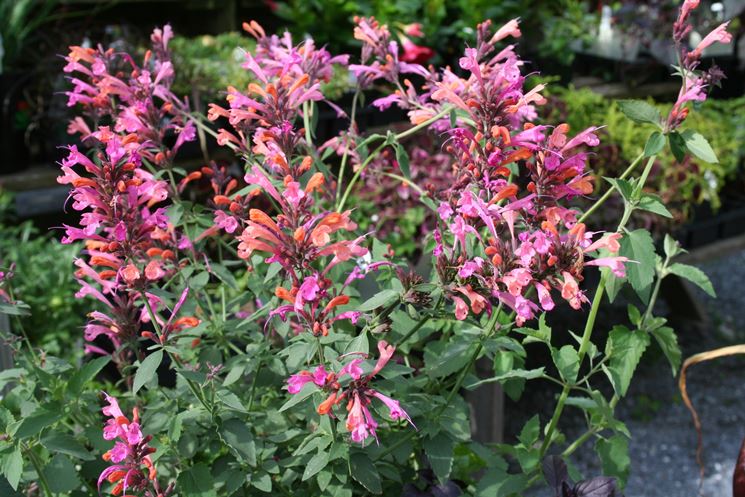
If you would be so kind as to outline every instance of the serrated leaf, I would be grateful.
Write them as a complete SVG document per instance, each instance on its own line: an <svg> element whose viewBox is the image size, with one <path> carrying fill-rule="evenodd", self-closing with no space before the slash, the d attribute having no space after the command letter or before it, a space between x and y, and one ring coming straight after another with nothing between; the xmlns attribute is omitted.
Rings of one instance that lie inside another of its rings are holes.
<svg viewBox="0 0 745 497"><path fill-rule="evenodd" d="M251 432L246 423L236 418L232 418L224 422L220 429L220 433L224 441L233 451L238 458L255 467L257 463L256 456L256 446Z"/></svg>
<svg viewBox="0 0 745 497"><path fill-rule="evenodd" d="M716 293L707 275L702 271L694 266L678 263L674 263L668 267L668 271L695 284L712 297L716 297Z"/></svg>
<svg viewBox="0 0 745 497"><path fill-rule="evenodd" d="M621 238L619 255L627 257L629 260L637 262L626 264L627 279L637 293L641 298L648 289L654 280L656 261L654 244L649 232L643 229L628 232Z"/></svg>
<svg viewBox="0 0 745 497"><path fill-rule="evenodd" d="M133 394L136 394L142 386L149 382L151 379L155 377L156 372L162 361L163 357L163 350L157 350L144 359L138 368L133 381Z"/></svg>
<svg viewBox="0 0 745 497"><path fill-rule="evenodd" d="M361 312L365 312L389 305L399 298L399 292L391 289L387 289L378 293L360 305L357 310Z"/></svg>
<svg viewBox="0 0 745 497"><path fill-rule="evenodd" d="M666 233L664 240L664 250L665 254L668 258L672 258L681 253L686 251L680 247L680 245L673 237Z"/></svg>
<svg viewBox="0 0 745 497"><path fill-rule="evenodd" d="M666 142L666 137L659 131L654 131L650 136L646 143L644 150L644 157L650 157L659 154L663 149Z"/></svg>
<svg viewBox="0 0 745 497"><path fill-rule="evenodd" d="M534 370L515 369L504 374L483 380L474 383L466 386L467 389L474 389L481 385L494 382L500 382L512 379L524 379L528 380L540 378L544 375L544 367L533 369Z"/></svg>
<svg viewBox="0 0 745 497"><path fill-rule="evenodd" d="M661 119L659 110L645 101L637 100L619 100L618 103L620 110L631 120L638 123L647 123L659 125Z"/></svg>
<svg viewBox="0 0 745 497"><path fill-rule="evenodd" d="M379 473L373 462L366 453L355 452L350 458L351 476L365 488L370 492L374 494L382 494L382 488Z"/></svg>
<svg viewBox="0 0 745 497"><path fill-rule="evenodd" d="M13 434L17 438L22 439L37 435L43 429L53 424L60 418L59 413L42 408L38 408L33 414L24 418L20 423L18 427Z"/></svg>
<svg viewBox="0 0 745 497"><path fill-rule="evenodd" d="M452 439L443 433L439 433L432 438L425 439L422 443L425 453L430 463L431 468L441 483L445 482L449 477L453 466L454 448L454 443Z"/></svg>
<svg viewBox="0 0 745 497"><path fill-rule="evenodd" d="M314 476L320 471L326 467L329 461L329 453L326 451L322 451L315 454L308 462L305 467L302 477L302 482Z"/></svg>
<svg viewBox="0 0 745 497"><path fill-rule="evenodd" d="M606 347L606 354L609 358L607 370L610 374L610 379L616 393L622 397L626 394L632 377L642 355L649 344L649 335L642 331L632 331L624 326L617 325L611 330Z"/></svg>
<svg viewBox="0 0 745 497"><path fill-rule="evenodd" d="M681 137L682 137L687 149L696 157L708 163L715 164L719 162L716 154L709 143L704 136L697 132L690 130L686 130L681 133Z"/></svg>
<svg viewBox="0 0 745 497"><path fill-rule="evenodd" d="M677 341L677 337L673 329L669 327L660 327L651 332L671 365L673 377L676 375L681 363L682 354Z"/></svg>
<svg viewBox="0 0 745 497"><path fill-rule="evenodd" d="M661 200L657 195L650 194L646 194L638 201L637 208L651 212L669 218L673 217Z"/></svg>
<svg viewBox="0 0 745 497"><path fill-rule="evenodd" d="M566 345L557 350L553 349L552 354L553 360L562 378L567 382L572 383L576 380L580 368L578 352L570 345Z"/></svg>
<svg viewBox="0 0 745 497"><path fill-rule="evenodd" d="M615 435L607 440L599 439L596 444L596 450L602 462L603 474L617 477L622 483L626 481L630 468L630 461L628 449L628 439L621 435Z"/></svg>
<svg viewBox="0 0 745 497"><path fill-rule="evenodd" d="M538 439L540 432L540 420L538 414L536 414L526 422L518 436L518 438L524 447L528 448L534 444Z"/></svg>
<svg viewBox="0 0 745 497"><path fill-rule="evenodd" d="M2 473L5 477L13 490L17 490L23 470L23 458L20 449L16 448L11 452L4 455L2 461Z"/></svg>

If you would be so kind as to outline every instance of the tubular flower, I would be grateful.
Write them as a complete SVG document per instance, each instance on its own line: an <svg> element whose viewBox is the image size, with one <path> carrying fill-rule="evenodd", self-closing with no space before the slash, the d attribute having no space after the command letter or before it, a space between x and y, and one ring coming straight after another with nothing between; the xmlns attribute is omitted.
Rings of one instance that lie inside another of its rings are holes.
<svg viewBox="0 0 745 497"><path fill-rule="evenodd" d="M140 428L138 410L134 409L131 421L124 415L116 399L104 393L107 404L102 410L103 414L108 417L103 430L103 438L110 441L116 440L114 447L103 455L103 459L110 464L107 468L103 470L98 479L99 494L104 480L115 486L109 491L112 496L125 495L131 495L131 492L154 491L154 495L165 495L161 489L157 480L156 469L152 461L151 456L156 450L148 445L152 439L151 435L144 436Z"/></svg>
<svg viewBox="0 0 745 497"><path fill-rule="evenodd" d="M370 387L371 380L388 364L396 349L384 341L380 341L377 346L379 353L379 357L369 374L365 375L361 365L367 354L355 353L356 357L348 361L337 373L327 372L323 366L318 366L314 372L304 371L291 376L288 380L288 391L292 394L297 394L304 385L311 382L328 394L327 398L318 406L317 412L322 415L334 416L334 407L346 400L346 427L352 441L362 444L367 438L372 437L378 442L377 432L378 424L368 408L374 398L381 402L388 410L389 415L392 421L404 420L415 427L408 413L401 407L399 402Z"/></svg>
<svg viewBox="0 0 745 497"><path fill-rule="evenodd" d="M677 99L664 123L666 132L673 131L679 128L688 115L689 110L686 104L693 101L700 102L706 100L708 89L718 84L724 75L720 69L714 65L708 71L702 72L697 70L704 50L715 43L729 44L732 40L732 35L726 31L730 22L722 23L703 38L694 50L689 51L684 40L693 28L689 21L691 12L699 6L699 0L685 0L679 11L678 17L673 25L673 36L681 65L679 71L681 75L682 83Z"/></svg>

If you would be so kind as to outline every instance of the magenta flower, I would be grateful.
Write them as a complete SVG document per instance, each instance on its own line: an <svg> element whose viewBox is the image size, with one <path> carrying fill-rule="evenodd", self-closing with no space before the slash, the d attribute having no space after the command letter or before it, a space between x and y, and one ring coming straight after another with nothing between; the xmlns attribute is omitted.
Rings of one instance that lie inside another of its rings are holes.
<svg viewBox="0 0 745 497"><path fill-rule="evenodd" d="M134 408L132 422L125 416L120 408L116 399L103 392L108 404L102 410L103 414L108 417L103 430L103 439L108 440L116 440L114 447L103 455L103 459L111 464L99 475L98 484L99 493L104 480L114 485L110 492L114 496L122 494L131 495L127 492L154 491L154 495L161 495L161 490L156 477L156 470L150 455L156 451L147 444L153 439L151 435L144 436L140 428L138 411Z"/></svg>

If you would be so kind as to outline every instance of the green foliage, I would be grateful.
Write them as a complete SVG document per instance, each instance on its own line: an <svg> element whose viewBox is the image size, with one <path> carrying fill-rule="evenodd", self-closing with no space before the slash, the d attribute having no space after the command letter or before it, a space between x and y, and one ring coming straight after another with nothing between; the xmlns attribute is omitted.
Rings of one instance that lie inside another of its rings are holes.
<svg viewBox="0 0 745 497"><path fill-rule="evenodd" d="M15 277L13 283L14 296L28 305L28 315L19 317L20 322L36 345L53 354L73 350L73 344L80 339L80 330L85 321L85 314L90 311L90 305L74 297L79 287L74 277L71 262L81 249L81 244L61 245L50 232L42 234L30 221L17 223L12 212L12 197L7 193L0 191L0 267L7 269L11 263L15 263Z"/></svg>

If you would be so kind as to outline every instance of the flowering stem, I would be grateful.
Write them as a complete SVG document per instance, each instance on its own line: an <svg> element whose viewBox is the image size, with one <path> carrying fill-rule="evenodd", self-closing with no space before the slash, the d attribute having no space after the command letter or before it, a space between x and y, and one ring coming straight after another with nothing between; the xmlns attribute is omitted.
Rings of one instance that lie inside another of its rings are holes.
<svg viewBox="0 0 745 497"><path fill-rule="evenodd" d="M347 187L337 208L337 212L341 212L347 199L360 176L373 160L386 146L390 145L389 140L387 140L382 143L368 156L355 173ZM427 127L440 119L452 110L452 106L445 106L441 111L431 118L419 124L393 136L393 140L397 141L416 133L420 130Z"/></svg>
<svg viewBox="0 0 745 497"><path fill-rule="evenodd" d="M252 408L254 400L255 392L257 384L257 380L260 372L262 368L263 364L261 360L259 360L256 371L252 380L251 388L248 403L247 410L250 412Z"/></svg>
<svg viewBox="0 0 745 497"><path fill-rule="evenodd" d="M303 121L304 125L305 135L306 144L310 147L312 146L312 136L310 126L310 113L309 115L310 108L307 101L302 103L303 115Z"/></svg>
<svg viewBox="0 0 745 497"><path fill-rule="evenodd" d="M589 347L591 342L591 337L600 304L603 296L609 273L602 273L601 278L594 296L578 351L578 364L581 365ZM546 431L545 437L540 450L540 457L544 456L551 443L553 435L564 408L567 399L573 385L565 384L562 390L553 415L550 421ZM656 159L656 155L652 155L648 160L639 182L636 187L634 195L642 190L651 168ZM621 232L628 221L633 210L633 206L627 205L623 217L618 226L616 232ZM632 165L635 166L643 157L643 153ZM624 174L631 171L633 167L630 166Z"/></svg>
<svg viewBox="0 0 745 497"><path fill-rule="evenodd" d="M342 158L339 172L337 176L337 184L335 200L338 204L341 193L341 187L349 151L349 136L348 134ZM353 97L351 114L350 119L350 130L355 124L357 105L360 93L360 88L358 87Z"/></svg>
<svg viewBox="0 0 745 497"><path fill-rule="evenodd" d="M615 188L611 187L578 219L578 222L583 222L601 206L605 203L612 194ZM644 157L643 153L636 158L618 178L619 179L624 179L630 175Z"/></svg>
<svg viewBox="0 0 745 497"><path fill-rule="evenodd" d="M383 175L400 181L416 191L420 196L426 196L426 192L420 187L410 180L402 176L393 173L383 172Z"/></svg>
<svg viewBox="0 0 745 497"><path fill-rule="evenodd" d="M581 365L584 357L590 345L590 340L598 310L604 293L607 278L606 277L607 273L603 273L594 296L592 304L585 327L578 352L578 364ZM570 384L565 384L562 390L553 415L547 428L545 437L540 449L540 458L544 456L552 441L553 435L564 408L567 399L572 388Z"/></svg>

